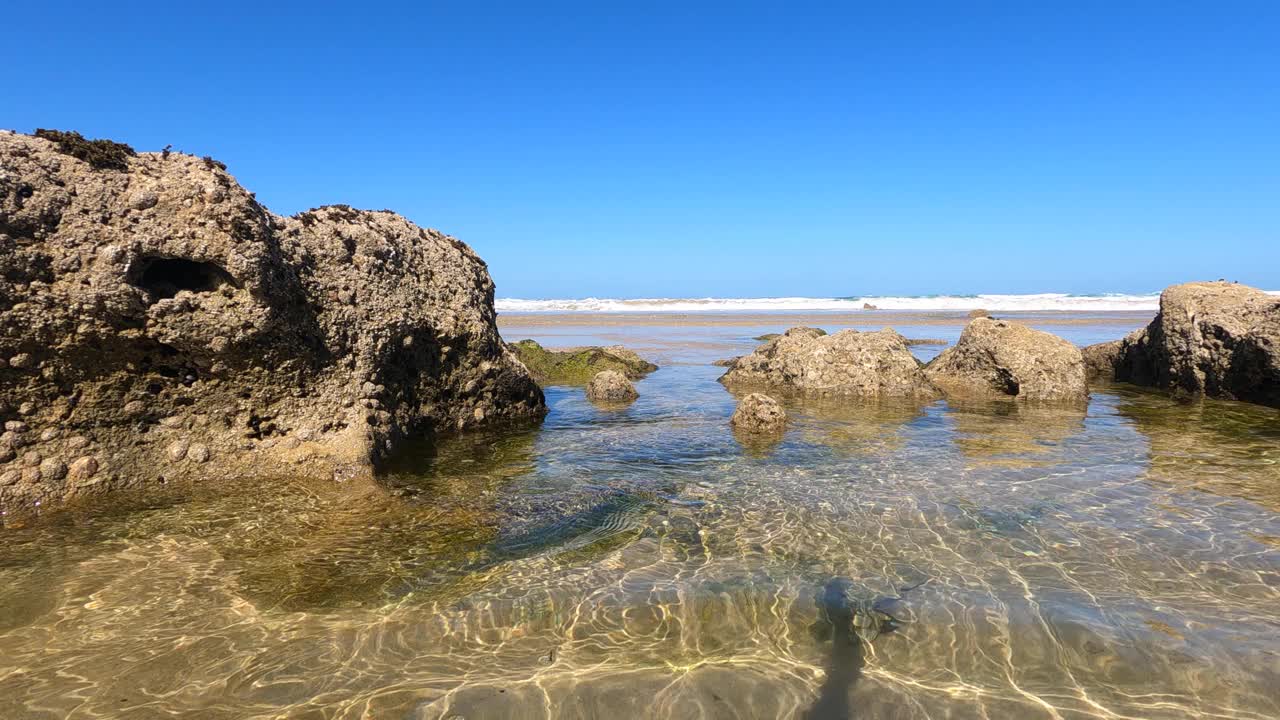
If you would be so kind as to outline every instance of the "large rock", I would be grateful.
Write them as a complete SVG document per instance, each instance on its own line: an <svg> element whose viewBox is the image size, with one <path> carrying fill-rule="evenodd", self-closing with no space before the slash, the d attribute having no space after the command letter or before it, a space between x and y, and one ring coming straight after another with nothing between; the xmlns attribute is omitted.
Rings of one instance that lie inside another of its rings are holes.
<svg viewBox="0 0 1280 720"><path fill-rule="evenodd" d="M939 392L924 375L920 364L911 354L902 336L890 328L872 333L846 329L829 336L819 329L798 327L756 349L753 353L738 359L719 380L727 386L766 387L806 395L834 395L870 398L906 398L929 399L936 397Z"/></svg>
<svg viewBox="0 0 1280 720"><path fill-rule="evenodd" d="M600 372L613 369L633 380L640 379L658 369L656 365L645 360L633 351L621 346L593 347L579 347L554 350L546 349L532 339L528 339L509 344L511 349L525 365L536 380L543 385L585 385Z"/></svg>
<svg viewBox="0 0 1280 720"><path fill-rule="evenodd" d="M629 379L620 372L613 370L605 370L596 374L588 384L585 392L588 399L595 402L611 404L631 402L638 398L638 393Z"/></svg>
<svg viewBox="0 0 1280 720"><path fill-rule="evenodd" d="M1145 329L1131 334L1111 351L1113 379L1188 394L1246 401L1280 408L1280 298L1253 288L1227 282L1204 282L1170 286L1161 295L1159 314Z"/></svg>
<svg viewBox="0 0 1280 720"><path fill-rule="evenodd" d="M1017 323L979 317L970 321L956 344L944 351L928 364L924 373L948 395L1004 397L1036 401L1083 401L1088 395L1084 361L1080 350L1068 341Z"/></svg>
<svg viewBox="0 0 1280 720"><path fill-rule="evenodd" d="M0 419L6 420L5 445L43 459L0 488L0 506L9 507L121 487L186 478L307 475L366 476L408 436L541 417L546 411L541 391L497 335L492 284L484 263L465 244L386 211L368 212L333 205L286 218L270 214L215 161L172 153L88 152L83 146L5 132L0 133L0 360Z"/></svg>

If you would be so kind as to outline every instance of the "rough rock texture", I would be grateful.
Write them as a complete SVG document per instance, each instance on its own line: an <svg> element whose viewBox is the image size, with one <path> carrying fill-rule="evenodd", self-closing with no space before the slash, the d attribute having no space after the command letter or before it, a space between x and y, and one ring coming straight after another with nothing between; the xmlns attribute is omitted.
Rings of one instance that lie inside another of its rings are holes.
<svg viewBox="0 0 1280 720"><path fill-rule="evenodd" d="M990 313L984 309L975 309L970 311L967 315L970 319L990 317Z"/></svg>
<svg viewBox="0 0 1280 720"><path fill-rule="evenodd" d="M1089 379L1107 381L1114 379L1115 367L1124 346L1124 340L1116 340L1087 346L1081 349L1082 354L1086 367L1086 371Z"/></svg>
<svg viewBox="0 0 1280 720"><path fill-rule="evenodd" d="M596 374L588 384L586 390L586 397L594 402L609 403L625 403L633 401L638 398L638 393L629 379L620 372L613 370L605 370Z"/></svg>
<svg viewBox="0 0 1280 720"><path fill-rule="evenodd" d="M238 475L367 475L405 436L539 417L546 412L542 394L523 366L507 351L496 330L492 286L485 264L463 243L392 214L329 206L286 218L270 214L216 162L175 153L122 155L121 167L94 167L44 139L0 131L0 359L0 456L31 456L19 469L12 458L0 466L0 506L10 507L153 482Z"/></svg>
<svg viewBox="0 0 1280 720"><path fill-rule="evenodd" d="M785 428L787 416L783 408L773 397L760 393L751 393L741 400L731 418L730 423L735 430L750 433L779 433Z"/></svg>
<svg viewBox="0 0 1280 720"><path fill-rule="evenodd" d="M1037 401L1085 401L1088 396L1084 361L1080 350L1068 341L1017 323L980 317L969 322L956 345L944 351L928 364L925 370L928 377L947 394L1005 397Z"/></svg>
<svg viewBox="0 0 1280 720"><path fill-rule="evenodd" d="M948 345L949 341L937 338L905 338L904 341L908 346L929 346Z"/></svg>
<svg viewBox="0 0 1280 720"><path fill-rule="evenodd" d="M550 351L529 338L510 344L510 348L526 366L537 382L544 385L585 385L602 370L615 370L634 380L640 379L659 368L655 365L645 360L633 351L621 346L570 348Z"/></svg>
<svg viewBox="0 0 1280 720"><path fill-rule="evenodd" d="M1228 282L1203 282L1172 286L1161 293L1160 312L1145 330L1135 332L1121 342L1113 363L1115 380L1166 389L1180 393L1246 401L1280 408L1280 298L1256 289Z"/></svg>
<svg viewBox="0 0 1280 720"><path fill-rule="evenodd" d="M783 391L809 395L837 395L870 398L912 398L929 399L937 396L938 391L924 375L920 364L911 354L902 336L891 329L865 333L847 329L831 335L813 328L796 327L758 348L751 354L738 359L719 380L727 386L770 387Z"/></svg>

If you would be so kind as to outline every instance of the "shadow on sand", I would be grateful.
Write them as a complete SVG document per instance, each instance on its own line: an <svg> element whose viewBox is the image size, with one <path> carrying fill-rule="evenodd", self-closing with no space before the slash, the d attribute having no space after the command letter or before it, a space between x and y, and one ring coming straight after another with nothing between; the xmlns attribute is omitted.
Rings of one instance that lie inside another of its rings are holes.
<svg viewBox="0 0 1280 720"><path fill-rule="evenodd" d="M854 626L854 611L848 600L849 581L838 578L830 580L818 595L819 621L813 627L815 635L822 640L829 638L832 644L824 682L820 689L818 699L802 716L808 720L839 720L853 717L849 699L852 688L860 677L864 663L863 646Z"/></svg>

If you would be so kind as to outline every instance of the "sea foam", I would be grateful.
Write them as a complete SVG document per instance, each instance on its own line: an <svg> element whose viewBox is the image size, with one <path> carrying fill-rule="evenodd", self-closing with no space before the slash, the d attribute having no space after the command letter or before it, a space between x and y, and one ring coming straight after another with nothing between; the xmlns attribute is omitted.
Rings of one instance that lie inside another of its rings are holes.
<svg viewBox="0 0 1280 720"><path fill-rule="evenodd" d="M577 299L497 299L497 311L508 313L543 313L708 312L747 312L862 311L865 303L882 310L940 311L966 311L976 309L1007 312L1155 311L1158 307L1159 293L1078 295L1058 293L1000 294L911 296L866 296L839 298L786 297L772 298L663 298L629 299L593 298Z"/></svg>

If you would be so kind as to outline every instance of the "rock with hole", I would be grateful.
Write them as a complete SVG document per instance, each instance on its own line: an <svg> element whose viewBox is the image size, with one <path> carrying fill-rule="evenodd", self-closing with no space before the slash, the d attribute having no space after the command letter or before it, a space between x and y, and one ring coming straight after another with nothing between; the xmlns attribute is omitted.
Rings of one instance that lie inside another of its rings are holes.
<svg viewBox="0 0 1280 720"><path fill-rule="evenodd" d="M0 505L6 508L154 483L161 466L168 481L243 476L371 477L383 459L414 435L538 419L546 412L542 392L497 335L491 278L483 261L463 242L420 227L393 213L329 205L286 218L270 213L218 163L176 153L139 153L65 134L36 137L0 131L0 358L0 420L29 424L31 451L50 458L65 450L61 436L93 438L92 460L67 469L59 460L0 489ZM280 442L307 432L303 449ZM361 388L380 388L373 398Z"/></svg>

